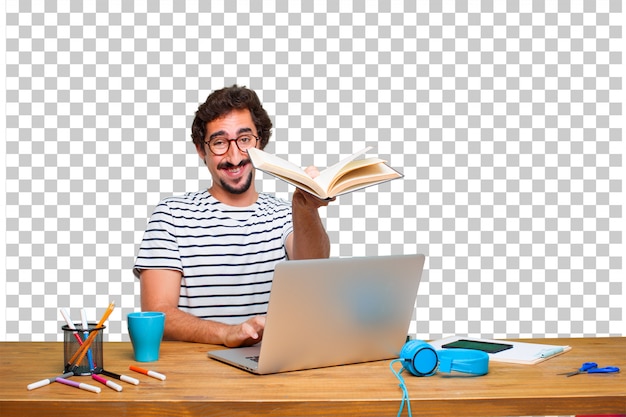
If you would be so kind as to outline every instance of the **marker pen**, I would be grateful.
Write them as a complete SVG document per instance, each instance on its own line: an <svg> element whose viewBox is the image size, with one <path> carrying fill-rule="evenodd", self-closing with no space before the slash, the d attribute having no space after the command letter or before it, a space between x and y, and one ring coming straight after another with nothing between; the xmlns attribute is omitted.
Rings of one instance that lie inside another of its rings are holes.
<svg viewBox="0 0 626 417"><path fill-rule="evenodd" d="M555 355L559 353L563 352L564 348L562 347L554 347L556 348L542 350L537 356L541 358L547 358Z"/></svg>
<svg viewBox="0 0 626 417"><path fill-rule="evenodd" d="M166 376L157 372L149 370L144 369L136 366L131 365L129 368L130 370L150 376L154 378L159 379L163 381L166 379Z"/></svg>
<svg viewBox="0 0 626 417"><path fill-rule="evenodd" d="M114 390L120 392L124 389L121 386L100 376L96 374L92 374L92 379L93 379Z"/></svg>
<svg viewBox="0 0 626 417"><path fill-rule="evenodd" d="M101 369L98 369L99 373L101 373L106 376L120 380L134 385L138 385L140 381L134 378L125 375L121 375Z"/></svg>
<svg viewBox="0 0 626 417"><path fill-rule="evenodd" d="M81 309L81 317L83 332L86 341L89 336L89 331L88 322L85 309L83 309L85 308ZM93 360L92 351L91 349L88 349L87 354L89 366L91 371L93 371L95 367L95 364Z"/></svg>
<svg viewBox="0 0 626 417"><path fill-rule="evenodd" d="M47 385L53 382L58 378L68 378L74 375L74 373L72 372L68 372L61 375L59 376L41 380L30 384L27 387L28 390L31 390L39 388Z"/></svg>
<svg viewBox="0 0 626 417"><path fill-rule="evenodd" d="M65 320L68 327L72 330L74 330L73 334L80 346L83 344L83 341L76 330L76 328L69 315L69 313L65 308L61 308L60 311Z"/></svg>
<svg viewBox="0 0 626 417"><path fill-rule="evenodd" d="M55 381L63 384L81 389L92 392L96 393L100 393L101 389L98 387L91 385L83 383L79 383L71 380L58 377L57 377Z"/></svg>

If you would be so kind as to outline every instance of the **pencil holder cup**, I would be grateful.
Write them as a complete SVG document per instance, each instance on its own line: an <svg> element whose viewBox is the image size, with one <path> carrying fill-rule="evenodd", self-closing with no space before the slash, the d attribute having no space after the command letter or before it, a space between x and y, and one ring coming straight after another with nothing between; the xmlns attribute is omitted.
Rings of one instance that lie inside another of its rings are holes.
<svg viewBox="0 0 626 417"><path fill-rule="evenodd" d="M88 323L88 329L84 330L80 324L75 324L76 329L72 329L67 325L62 326L64 337L64 372L72 371L76 375L89 375L93 373L96 368L103 368L103 333L105 326L97 328L95 323ZM78 352L82 345L90 342L87 353ZM80 361L76 362L79 358Z"/></svg>

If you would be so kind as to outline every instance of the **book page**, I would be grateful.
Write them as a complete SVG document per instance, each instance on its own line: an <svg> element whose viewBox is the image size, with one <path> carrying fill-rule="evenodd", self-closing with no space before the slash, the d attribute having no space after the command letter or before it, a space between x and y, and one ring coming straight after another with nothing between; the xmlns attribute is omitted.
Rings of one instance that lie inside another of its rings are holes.
<svg viewBox="0 0 626 417"><path fill-rule="evenodd" d="M320 187L318 183L312 182L303 183L292 177L283 176L276 173L270 172L270 174L292 185L318 197L322 199L326 199L329 198L325 190ZM311 179L309 176L308 178L310 181Z"/></svg>
<svg viewBox="0 0 626 417"><path fill-rule="evenodd" d="M250 148L248 153L255 168L273 175L298 187L306 186L305 190L317 195L322 198L328 198L325 195L325 189L315 182L303 169L288 161L274 155L255 148Z"/></svg>
<svg viewBox="0 0 626 417"><path fill-rule="evenodd" d="M363 162L363 164L357 164L357 168L348 171L335 180L327 194L334 196L358 189L366 187L393 179L402 177L402 175L385 164L383 160L371 159L373 160L353 161L357 163Z"/></svg>
<svg viewBox="0 0 626 417"><path fill-rule="evenodd" d="M337 176L345 166L358 157L364 154L373 148L371 147L366 147L366 148L354 154L323 170L321 170L320 174L315 180L320 186L326 190L328 190L331 183L335 180Z"/></svg>
<svg viewBox="0 0 626 417"><path fill-rule="evenodd" d="M260 168L270 166L275 167L276 170L284 171L297 174L301 174L306 175L303 169L289 161L272 154L268 153L257 148L252 148L247 150L255 167Z"/></svg>
<svg viewBox="0 0 626 417"><path fill-rule="evenodd" d="M396 178L401 178L402 174L387 166L384 160L377 158L371 158L355 160L360 156L372 149L372 147L368 147L321 171L319 176L314 179L307 174L305 170L286 160L253 147L247 151L255 168L275 176L322 199L327 199L345 193Z"/></svg>
<svg viewBox="0 0 626 417"><path fill-rule="evenodd" d="M343 179L350 175L353 179L359 177L364 177L368 176L371 172L367 172L366 168L370 166L379 164L383 164L386 162L384 160L377 158L365 158L367 159L362 159L351 161L342 167L336 174L328 185L329 192L338 183L342 182Z"/></svg>

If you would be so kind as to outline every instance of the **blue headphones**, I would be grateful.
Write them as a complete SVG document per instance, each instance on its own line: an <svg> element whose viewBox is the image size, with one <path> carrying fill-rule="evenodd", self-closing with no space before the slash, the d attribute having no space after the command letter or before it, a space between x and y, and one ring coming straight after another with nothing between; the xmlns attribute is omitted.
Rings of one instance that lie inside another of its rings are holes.
<svg viewBox="0 0 626 417"><path fill-rule="evenodd" d="M488 369L489 357L487 353L482 351L465 349L449 349L435 350L432 346L425 342L417 340L411 340L404 345L400 353L399 358L391 361L390 366L391 370L399 381L403 394L399 409L398 416L401 415L405 404L407 405L408 415L412 416L408 390L401 374L404 370L408 370L412 374L416 376L430 376L435 374L437 370L448 373L454 371L476 375L484 375L488 373ZM394 369L394 363L402 362L402 368L399 372Z"/></svg>
<svg viewBox="0 0 626 417"><path fill-rule="evenodd" d="M432 346L425 342L417 340L411 340L404 345L400 353L400 358L403 368L407 370L412 374L416 376L429 376L434 374L438 371L449 373L454 371L476 375L484 375L488 373L488 369L489 357L487 353L481 351L465 349L449 349L435 350Z"/></svg>

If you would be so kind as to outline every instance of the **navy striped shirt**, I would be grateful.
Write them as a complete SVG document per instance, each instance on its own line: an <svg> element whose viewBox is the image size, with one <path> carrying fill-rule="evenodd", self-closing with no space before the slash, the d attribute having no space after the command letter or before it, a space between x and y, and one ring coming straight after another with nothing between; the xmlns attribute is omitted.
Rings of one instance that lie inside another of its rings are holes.
<svg viewBox="0 0 626 417"><path fill-rule="evenodd" d="M274 268L277 263L287 259L285 244L286 238L293 230L290 204L267 194L259 194L258 201L248 207L235 207L226 205L216 200L207 190L163 199L153 212L146 230L136 260L134 272L137 277L142 269L166 269L182 271L182 277L178 308L199 317L232 324L241 322L252 316L266 313Z"/></svg>

